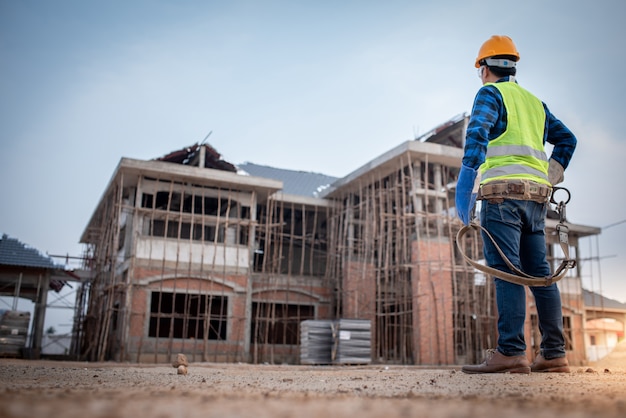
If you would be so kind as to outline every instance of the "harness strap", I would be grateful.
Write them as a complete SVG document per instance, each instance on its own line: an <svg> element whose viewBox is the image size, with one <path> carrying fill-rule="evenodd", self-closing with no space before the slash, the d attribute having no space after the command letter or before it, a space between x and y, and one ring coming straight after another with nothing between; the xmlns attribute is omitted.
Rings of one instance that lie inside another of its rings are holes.
<svg viewBox="0 0 626 418"><path fill-rule="evenodd" d="M478 270L501 279L517 284L529 286L549 286L563 278L567 274L567 270L575 267L576 261L569 259L569 249L567 233L569 229L564 225L559 223L556 228L559 235L560 244L566 257L552 275L545 277L538 277L526 274L514 266L504 254L491 235L486 229L477 223L473 222L465 226L458 231L456 239L457 246L461 254L468 263ZM478 263L467 256L461 247L461 242L464 235L472 229L481 229L493 243L495 247L504 261L513 273L506 272Z"/></svg>

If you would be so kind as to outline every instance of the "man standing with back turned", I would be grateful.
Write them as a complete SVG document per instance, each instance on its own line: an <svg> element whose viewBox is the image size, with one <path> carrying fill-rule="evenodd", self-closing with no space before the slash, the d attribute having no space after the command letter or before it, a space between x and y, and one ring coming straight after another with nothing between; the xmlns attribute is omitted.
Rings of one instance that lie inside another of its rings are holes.
<svg viewBox="0 0 626 418"><path fill-rule="evenodd" d="M475 62L483 86L476 95L467 130L463 159L456 190L456 209L459 217L467 226L477 198L481 200L480 222L514 266L532 276L547 277L552 273L546 257L545 220L552 186L560 183L575 149L577 140L570 130L548 110L546 105L515 82L516 64L520 56L512 40L506 36L493 36L481 46ZM488 350L484 364L463 366L462 371L466 373L521 373L540 372L570 372L566 356L560 293L556 284L530 287L535 299L542 339L540 352L532 364L527 360L524 333L524 323L526 315L526 291L524 287L495 277L496 298L498 313L498 342L495 350ZM488 266L507 272L511 272L491 241L483 232L484 256ZM555 146L549 160L544 149L546 141Z"/></svg>

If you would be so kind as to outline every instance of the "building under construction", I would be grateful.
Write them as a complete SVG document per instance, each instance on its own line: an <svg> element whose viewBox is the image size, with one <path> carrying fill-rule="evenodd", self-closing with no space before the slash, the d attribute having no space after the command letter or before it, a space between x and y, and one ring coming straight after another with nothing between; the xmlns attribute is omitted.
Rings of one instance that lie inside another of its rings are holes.
<svg viewBox="0 0 626 418"><path fill-rule="evenodd" d="M237 167L225 161L208 144L198 144L150 161L121 159L80 240L89 252L91 279L84 284L80 299L82 316L76 319L81 357L86 360L110 360L141 362L169 362L178 353L185 353L193 362L299 363L301 322L312 319L359 319L371 322L371 359L377 363L445 365L481 362L485 349L495 347L497 337L494 281L469 267L458 252L454 237L462 225L454 210L454 188L461 163L467 116L459 116L417 139L404 142L342 178L278 169L247 163ZM582 364L585 358L581 273L574 268L559 284L563 298L568 357L571 364ZM532 296L528 291L527 341L530 358L538 350L540 338ZM579 258L578 238L598 234L600 229L570 224L570 253ZM562 258L555 236L555 220L547 219L548 255L556 266ZM477 233L461 244L472 259L482 259L482 244Z"/></svg>

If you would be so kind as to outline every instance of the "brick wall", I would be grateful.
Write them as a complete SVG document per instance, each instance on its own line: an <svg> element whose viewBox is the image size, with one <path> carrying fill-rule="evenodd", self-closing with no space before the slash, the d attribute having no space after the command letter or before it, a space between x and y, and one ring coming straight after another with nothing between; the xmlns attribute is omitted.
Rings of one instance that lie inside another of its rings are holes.
<svg viewBox="0 0 626 418"><path fill-rule="evenodd" d="M413 261L416 266L413 272L412 281L413 285L414 344L416 364L429 365L454 364L453 331L453 324L452 320L453 308L451 266L451 250L449 241L423 240L413 242L412 249Z"/></svg>

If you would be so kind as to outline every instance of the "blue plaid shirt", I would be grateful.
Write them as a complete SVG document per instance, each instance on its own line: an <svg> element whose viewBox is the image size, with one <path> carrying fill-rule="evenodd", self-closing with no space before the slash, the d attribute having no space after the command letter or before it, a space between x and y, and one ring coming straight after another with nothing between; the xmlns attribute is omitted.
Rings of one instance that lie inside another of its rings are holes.
<svg viewBox="0 0 626 418"><path fill-rule="evenodd" d="M466 134L466 141L464 151L463 164L477 170L485 160L488 142L498 137L505 131L507 124L507 112L501 95L497 88L491 85L481 87L476 95ZM569 164L576 146L577 140L573 133L558 119L552 115L547 106L543 103L546 115L544 134L544 146L546 142L554 145L551 157L558 162L566 169ZM496 82L509 82L508 76Z"/></svg>

